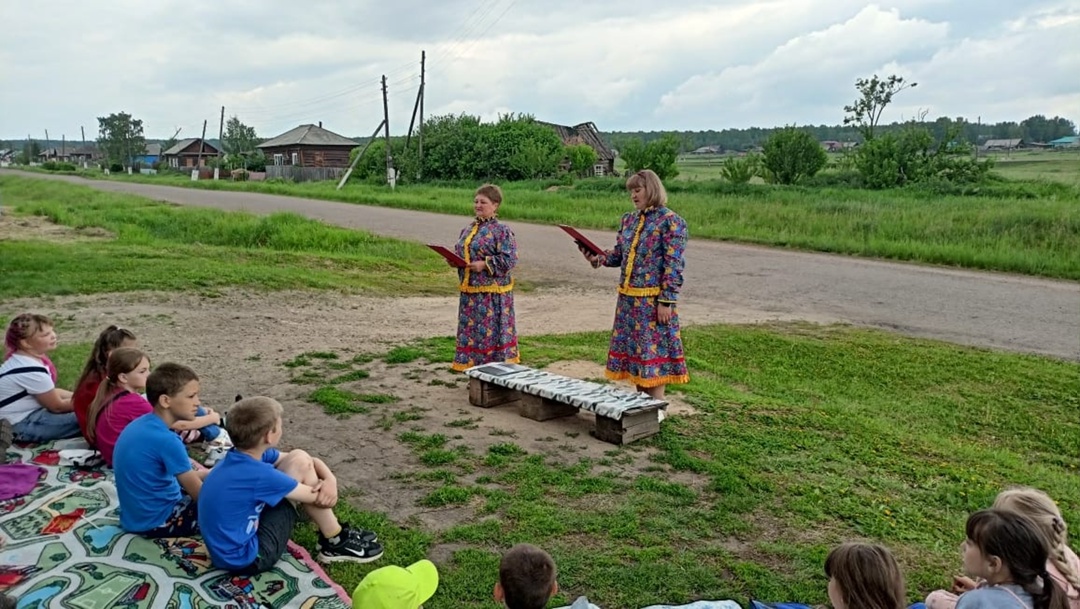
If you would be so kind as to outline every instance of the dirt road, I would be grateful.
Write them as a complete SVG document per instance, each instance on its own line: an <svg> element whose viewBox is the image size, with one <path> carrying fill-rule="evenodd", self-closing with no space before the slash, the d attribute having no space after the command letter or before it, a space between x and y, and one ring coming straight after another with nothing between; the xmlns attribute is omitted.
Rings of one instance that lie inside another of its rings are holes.
<svg viewBox="0 0 1080 609"><path fill-rule="evenodd" d="M681 314L685 324L718 321L744 322L799 319L817 322L842 322L891 330L912 336L934 338L962 344L1080 359L1080 284L995 273L977 272L691 239L687 254L687 266ZM463 217L253 193L211 191L36 174L20 174L45 179L57 179L110 191L130 193L175 203L265 214L288 210L334 224L416 241L450 243L468 219ZM614 300L615 270L591 270L561 231L554 227L512 222L521 249L520 277L542 288L563 288L579 296L595 294L598 305L610 309ZM614 235L596 231L586 232L600 244L610 243Z"/></svg>

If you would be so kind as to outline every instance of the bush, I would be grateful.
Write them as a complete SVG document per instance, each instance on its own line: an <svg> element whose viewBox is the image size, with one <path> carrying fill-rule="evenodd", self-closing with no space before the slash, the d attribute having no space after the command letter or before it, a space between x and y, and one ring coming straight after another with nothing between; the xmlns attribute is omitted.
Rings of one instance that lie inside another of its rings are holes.
<svg viewBox="0 0 1080 609"><path fill-rule="evenodd" d="M748 154L742 157L728 157L723 163L720 169L721 177L727 181L736 184L746 184L759 173L761 166L761 159L759 155L755 154Z"/></svg>
<svg viewBox="0 0 1080 609"><path fill-rule="evenodd" d="M822 147L810 133L793 127L786 127L775 132L764 142L762 167L765 171L766 181L788 185L797 183L801 178L813 176L827 164L828 158Z"/></svg>
<svg viewBox="0 0 1080 609"><path fill-rule="evenodd" d="M120 173L124 172L124 168L122 164L118 163L111 163L108 168L111 173Z"/></svg>
<svg viewBox="0 0 1080 609"><path fill-rule="evenodd" d="M676 177L679 173L676 163L680 146L678 139L671 135L666 135L645 145L639 139L633 139L626 142L620 151L620 155L626 163L628 172L633 173L645 169L652 169L663 181Z"/></svg>
<svg viewBox="0 0 1080 609"><path fill-rule="evenodd" d="M77 171L77 168L74 164L66 162L47 161L42 164L42 168L49 171Z"/></svg>
<svg viewBox="0 0 1080 609"><path fill-rule="evenodd" d="M964 149L949 145L951 138L945 138L935 146L933 137L927 128L912 125L897 134L889 133L866 142L857 153L855 165L865 186L873 189L893 188L926 181L961 184L975 184L984 180L992 166L990 158L980 162L968 156ZM944 188L939 184L937 188Z"/></svg>

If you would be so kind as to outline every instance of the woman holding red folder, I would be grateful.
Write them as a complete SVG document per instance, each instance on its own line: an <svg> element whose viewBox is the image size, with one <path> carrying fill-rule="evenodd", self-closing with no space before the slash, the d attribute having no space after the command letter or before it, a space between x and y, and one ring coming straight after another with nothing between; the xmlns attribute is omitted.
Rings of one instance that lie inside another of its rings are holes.
<svg viewBox="0 0 1080 609"><path fill-rule="evenodd" d="M466 261L466 267L459 269L460 293L456 351L452 369L461 371L476 365L494 362L519 363L513 295L514 282L511 273L517 262L517 249L514 235L509 227L497 220L496 213L503 199L501 190L496 185L486 184L477 189L474 200L475 221L463 229L454 251Z"/></svg>
<svg viewBox="0 0 1080 609"><path fill-rule="evenodd" d="M619 293L605 376L614 380L630 380L642 391L657 399L663 399L666 384L688 383L689 379L681 338L676 304L683 281L684 255L688 234L685 221L666 206L666 191L658 176L652 170L642 170L630 176L626 185L636 210L623 216L614 249L595 255L582 248L583 254L594 266L621 267Z"/></svg>

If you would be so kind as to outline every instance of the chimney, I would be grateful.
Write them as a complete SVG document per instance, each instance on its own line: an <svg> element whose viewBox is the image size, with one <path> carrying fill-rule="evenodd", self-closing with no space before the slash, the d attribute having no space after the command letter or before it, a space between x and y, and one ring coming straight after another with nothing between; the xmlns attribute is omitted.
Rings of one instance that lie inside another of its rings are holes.
<svg viewBox="0 0 1080 609"><path fill-rule="evenodd" d="M322 128L322 121L319 121L318 123L318 127L321 128Z"/></svg>

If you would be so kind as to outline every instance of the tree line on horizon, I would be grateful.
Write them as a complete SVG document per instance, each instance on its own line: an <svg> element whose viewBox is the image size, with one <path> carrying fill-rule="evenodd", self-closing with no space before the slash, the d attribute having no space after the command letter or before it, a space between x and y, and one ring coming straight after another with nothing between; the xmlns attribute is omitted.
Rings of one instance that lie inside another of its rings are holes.
<svg viewBox="0 0 1080 609"><path fill-rule="evenodd" d="M935 139L954 137L965 143L979 145L991 139L1021 139L1027 142L1048 142L1061 137L1077 135L1077 128L1074 122L1059 116L1049 118L1039 113L1019 122L1011 121L981 124L963 118L939 117L933 120L895 122L877 127L881 134L890 133L897 134L914 125L927 129ZM761 147L773 135L786 127L763 128L751 127L740 129L685 131L609 131L600 133L608 145L620 150L631 140L647 143L667 137L673 137L680 143L680 152L689 152L703 147L714 146L723 151L746 151ZM807 132L818 141L856 142L863 143L866 137L856 125L798 125L799 129Z"/></svg>

